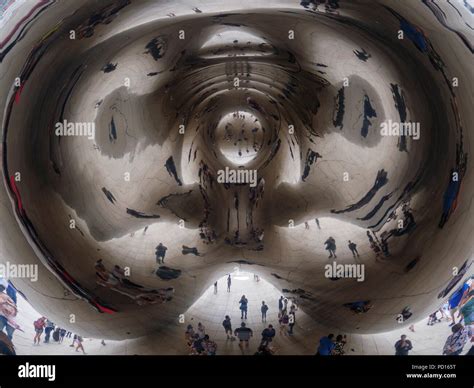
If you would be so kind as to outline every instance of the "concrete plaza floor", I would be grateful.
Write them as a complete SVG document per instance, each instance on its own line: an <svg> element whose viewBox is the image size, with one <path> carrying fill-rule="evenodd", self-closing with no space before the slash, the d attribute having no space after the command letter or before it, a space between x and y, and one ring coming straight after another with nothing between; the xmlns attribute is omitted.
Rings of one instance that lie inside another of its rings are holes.
<svg viewBox="0 0 474 388"><path fill-rule="evenodd" d="M184 322L145 337L121 341L105 341L105 346L101 344L102 339L85 338L83 344L87 354L104 355L185 355L191 353L184 340L184 332L187 325L191 323L195 329L200 321L205 327L207 333L218 345L217 355L228 355L254 354L259 344L262 330L270 323L275 327L277 334L273 342L273 347L276 355L310 355L315 353L320 337L331 332L335 334L346 334L324 328L316 323L300 309L297 311L294 335L290 336L280 331L278 323L278 303L281 293L264 279L255 280L253 274L236 270L232 275L231 292L227 292L226 277L218 280L218 292L214 294L214 287L210 286L200 299L184 314ZM369 335L347 334L347 342L345 349L347 355L394 355L394 343L399 339L401 334L407 334L413 345L412 355L440 355L445 341L451 331L447 320L428 327L427 318L415 324L415 331L411 332L407 326L393 331ZM19 315L18 320L24 332L16 331L13 342L19 355L78 355L72 346L72 338L66 338L61 345L52 340L47 344L33 345L34 330L33 322L41 315L19 295L18 301ZM238 345L238 341L227 340L222 325L225 315L230 315L234 329L240 325L239 299L245 294L249 301L246 325L253 330L255 336L251 339L249 348L242 351ZM269 306L266 323L262 322L260 308L262 300ZM467 343L464 353L471 347Z"/></svg>

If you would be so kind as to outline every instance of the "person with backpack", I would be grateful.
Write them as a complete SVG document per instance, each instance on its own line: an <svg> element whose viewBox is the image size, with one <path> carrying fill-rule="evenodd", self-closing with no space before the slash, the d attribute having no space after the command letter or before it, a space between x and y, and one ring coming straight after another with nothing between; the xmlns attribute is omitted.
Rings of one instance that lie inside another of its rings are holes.
<svg viewBox="0 0 474 388"><path fill-rule="evenodd" d="M222 323L223 326L227 337L227 339L232 339L232 326L230 317L227 315L226 315L224 320Z"/></svg>
<svg viewBox="0 0 474 388"><path fill-rule="evenodd" d="M262 322L266 322L266 316L268 309L268 304L267 306L263 300L262 302L261 310L262 318Z"/></svg>
<svg viewBox="0 0 474 388"><path fill-rule="evenodd" d="M40 344L41 334L43 333L45 325L46 325L46 317L41 317L35 321L34 324L35 334L34 341L34 345L38 345Z"/></svg>
<svg viewBox="0 0 474 388"><path fill-rule="evenodd" d="M244 294L239 301L241 313L241 319L246 319L247 319L248 303L248 301ZM245 314L245 318L244 317Z"/></svg>
<svg viewBox="0 0 474 388"><path fill-rule="evenodd" d="M234 334L238 339L239 337L239 346L242 350L242 348L245 343L245 347L249 347L249 340L253 335L253 331L249 328L247 328L245 322L242 322L240 328L235 329Z"/></svg>

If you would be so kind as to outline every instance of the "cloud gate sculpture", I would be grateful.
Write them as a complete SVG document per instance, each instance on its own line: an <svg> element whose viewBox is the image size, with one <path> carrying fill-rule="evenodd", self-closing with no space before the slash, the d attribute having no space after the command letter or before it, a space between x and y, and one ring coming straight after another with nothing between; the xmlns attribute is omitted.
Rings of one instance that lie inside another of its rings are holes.
<svg viewBox="0 0 474 388"><path fill-rule="evenodd" d="M237 266L266 278L287 297L296 298L302 310L320 324L353 333L375 333L390 330L429 315L468 270L473 252L473 173L470 166L473 141L473 86L474 10L467 2L378 0L246 1L41 1L8 6L0 22L0 93L2 132L2 187L0 191L0 260L5 266L38 265L38 281L20 277L12 281L39 311L67 328L74 316L74 331L95 338L127 339L145 335L177 321L211 284Z"/></svg>

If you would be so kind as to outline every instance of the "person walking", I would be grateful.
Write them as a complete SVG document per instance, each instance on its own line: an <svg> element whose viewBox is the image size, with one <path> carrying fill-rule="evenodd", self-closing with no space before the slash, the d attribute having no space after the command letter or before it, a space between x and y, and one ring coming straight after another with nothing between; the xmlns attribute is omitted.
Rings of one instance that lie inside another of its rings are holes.
<svg viewBox="0 0 474 388"><path fill-rule="evenodd" d="M218 289L217 285L218 287L218 283L217 280L214 284L214 294L217 294Z"/></svg>
<svg viewBox="0 0 474 388"><path fill-rule="evenodd" d="M331 257L337 258L336 253L336 245L335 240L333 237L329 237L325 242L324 244L326 245L325 249L328 250L329 254L329 258L333 258Z"/></svg>
<svg viewBox="0 0 474 388"><path fill-rule="evenodd" d="M156 259L157 264L164 264L165 255L168 248L165 246L160 242L158 246L154 249L156 249L155 253Z"/></svg>
<svg viewBox="0 0 474 388"><path fill-rule="evenodd" d="M262 302L261 310L262 318L262 322L266 322L266 317L268 309L268 304L267 306L263 300Z"/></svg>
<svg viewBox="0 0 474 388"><path fill-rule="evenodd" d="M246 319L247 319L248 303L248 301L244 294L239 301L241 313L241 319ZM245 318L244 317L245 315Z"/></svg>
<svg viewBox="0 0 474 388"><path fill-rule="evenodd" d="M241 327L237 328L234 332L234 334L238 339L239 337L239 347L242 348L245 344L245 348L249 346L249 340L253 335L253 331L249 328L247 328L245 322L241 322Z"/></svg>
<svg viewBox="0 0 474 388"><path fill-rule="evenodd" d="M83 338L80 336L78 334L75 341L76 345L76 352L78 352L80 348L81 351L82 349L83 354L87 354L86 353L83 347Z"/></svg>
<svg viewBox="0 0 474 388"><path fill-rule="evenodd" d="M227 278L227 292L230 292L232 280L231 282L231 275L229 274Z"/></svg>
<svg viewBox="0 0 474 388"><path fill-rule="evenodd" d="M232 326L230 317L227 315L226 315L224 320L222 323L223 326L227 337L227 339L232 339Z"/></svg>
<svg viewBox="0 0 474 388"><path fill-rule="evenodd" d="M357 257L361 257L360 256L357 250L357 245L349 240L348 242L348 246L352 253L354 258L357 256Z"/></svg>
<svg viewBox="0 0 474 388"><path fill-rule="evenodd" d="M401 339L396 342L394 346L396 350L395 355L407 356L409 352L413 347L411 341L407 339L407 335L401 335Z"/></svg>

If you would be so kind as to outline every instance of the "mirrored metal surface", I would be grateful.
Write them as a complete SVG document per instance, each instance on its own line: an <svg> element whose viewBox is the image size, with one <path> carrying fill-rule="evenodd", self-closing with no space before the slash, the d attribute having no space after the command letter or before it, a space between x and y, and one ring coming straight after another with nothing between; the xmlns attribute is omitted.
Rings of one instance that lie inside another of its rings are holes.
<svg viewBox="0 0 474 388"><path fill-rule="evenodd" d="M423 1L193 1L87 1L12 3L0 19L0 93L2 132L1 246L0 262L40 265L38 281L13 280L37 309L66 327L74 313L76 331L100 338L126 338L140 336L176 321L211 284L237 266L266 278L319 323L349 332L369 333L389 330L428 315L467 272L473 255L473 173L469 167L472 144L474 11L467 2Z"/></svg>

